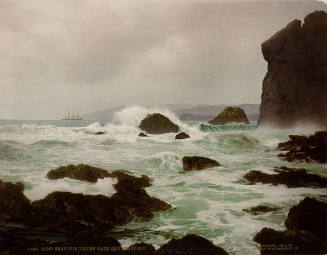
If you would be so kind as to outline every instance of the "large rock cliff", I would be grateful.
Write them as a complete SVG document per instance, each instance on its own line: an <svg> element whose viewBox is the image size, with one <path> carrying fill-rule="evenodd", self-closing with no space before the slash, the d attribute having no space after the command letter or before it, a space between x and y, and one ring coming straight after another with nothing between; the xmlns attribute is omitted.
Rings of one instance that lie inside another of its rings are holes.
<svg viewBox="0 0 327 255"><path fill-rule="evenodd" d="M301 27L301 20L295 20L290 23L283 29L262 44L262 52L265 59L268 63L268 71L264 79L263 84L262 98L260 109L259 125L272 125L280 127L288 127L304 123L315 124L327 126L327 14L323 11L315 11L305 17L304 23Z"/></svg>

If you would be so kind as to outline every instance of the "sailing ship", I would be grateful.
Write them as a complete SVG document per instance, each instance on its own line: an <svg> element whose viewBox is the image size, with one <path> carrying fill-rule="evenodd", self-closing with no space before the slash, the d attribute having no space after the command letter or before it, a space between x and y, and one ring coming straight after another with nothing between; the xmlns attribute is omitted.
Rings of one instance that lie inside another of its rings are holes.
<svg viewBox="0 0 327 255"><path fill-rule="evenodd" d="M65 115L65 117L61 120L82 120L82 119L79 114L78 112L75 116L75 112L73 112L73 113L70 117L70 113L68 111Z"/></svg>

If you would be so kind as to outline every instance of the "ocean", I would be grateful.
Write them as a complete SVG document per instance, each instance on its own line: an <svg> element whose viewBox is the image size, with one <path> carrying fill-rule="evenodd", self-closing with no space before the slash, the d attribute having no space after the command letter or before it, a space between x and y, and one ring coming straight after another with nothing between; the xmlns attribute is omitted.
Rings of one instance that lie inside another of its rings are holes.
<svg viewBox="0 0 327 255"><path fill-rule="evenodd" d="M0 179L4 181L21 182L25 185L25 195L32 200L37 200L56 190L88 194L103 194L109 196L115 192L112 179L104 179L92 184L67 178L59 180L49 180L45 177L48 171L63 165L83 163L103 168L109 171L119 169L129 170L136 175L147 174L152 180L153 185L146 189L148 193L171 204L173 209L155 214L154 218L148 222L136 221L114 229L110 234L121 242L122 246L126 247L137 242L146 242L158 247L172 238L179 238L191 233L205 237L226 250L230 254L259 254L259 245L252 241L255 234L265 227L281 230L285 229L284 222L290 208L307 196L327 201L326 191L322 189L298 188L257 184L249 186L242 176L251 170L258 170L268 173L273 173L273 168L282 166L304 168L311 172L327 177L326 165L315 163L289 163L278 157L277 143L288 140L288 134L312 134L316 129L305 127L288 130L279 130L271 128L257 128L256 123L216 126L199 122L182 122L172 113L167 110L145 108L133 106L116 113L113 122L94 121L32 120L0 120ZM145 138L137 136L141 131L137 126L146 114L159 111L180 126L181 130L189 134L192 138L184 140L174 140L175 134L151 135ZM182 160L183 156L202 156L217 160L222 166L200 171L182 172ZM252 215L242 210L256 205L267 205L278 207L277 211L256 215ZM101 131L105 135L94 135Z"/></svg>

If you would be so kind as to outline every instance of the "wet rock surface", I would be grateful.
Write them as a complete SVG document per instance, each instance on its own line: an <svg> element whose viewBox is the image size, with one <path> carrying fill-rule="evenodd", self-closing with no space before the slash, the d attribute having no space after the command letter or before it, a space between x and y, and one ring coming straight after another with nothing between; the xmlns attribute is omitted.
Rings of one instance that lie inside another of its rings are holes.
<svg viewBox="0 0 327 255"><path fill-rule="evenodd" d="M286 142L280 143L278 145L278 149L284 151L289 151L285 154L280 154L277 156L284 158L289 162L298 161L310 162L327 163L327 131L319 131L312 135L308 136L292 135L289 136L290 140Z"/></svg>
<svg viewBox="0 0 327 255"><path fill-rule="evenodd" d="M327 225L327 204L312 198L306 198L297 205L291 208L289 212L288 217L285 223L287 230L283 231L278 231L268 228L264 228L258 233L256 235L253 240L261 245L261 255L270 254L325 254L327 251L326 229Z"/></svg>
<svg viewBox="0 0 327 255"><path fill-rule="evenodd" d="M48 171L47 178L51 180L55 180L65 178L78 179L76 180L86 181L94 183L96 183L98 179L102 179L106 177L110 177L110 176L109 172L103 169L91 166L84 164L81 164L77 165L72 165L62 166L56 169Z"/></svg>
<svg viewBox="0 0 327 255"><path fill-rule="evenodd" d="M283 29L278 32L262 44L262 51L264 58L268 63L268 71L263 81L262 98L260 109L259 126L266 125L272 125L280 127L290 127L302 123L311 123L326 126L327 122L327 74L326 70L327 66L327 13L323 11L315 11L305 17L302 26L300 20L295 20L291 22Z"/></svg>
<svg viewBox="0 0 327 255"><path fill-rule="evenodd" d="M149 176L143 175L139 177L132 176L129 172L120 170L114 171L110 173L102 169L89 167L83 169L90 169L95 172L113 178L117 178L118 182L113 187L118 191L110 197L102 195L86 195L67 192L56 191L46 196L45 198L31 202L23 193L24 187L22 183L14 184L0 181L0 196L1 200L0 221L7 222L15 222L34 228L39 227L51 230L59 230L70 233L74 233L83 231L102 232L110 230L115 226L125 224L135 219L139 219L147 221L152 219L154 212L166 210L172 207L163 201L154 197L149 196L144 188L151 185ZM68 169L75 171L73 166L69 166ZM75 165L77 170L82 168ZM62 172L60 172L61 179L63 177Z"/></svg>
<svg viewBox="0 0 327 255"><path fill-rule="evenodd" d="M222 125L230 123L242 123L249 124L248 118L247 117L243 109L239 107L226 107L218 116L207 122L214 125Z"/></svg>
<svg viewBox="0 0 327 255"><path fill-rule="evenodd" d="M264 184L281 185L279 184L285 185L290 188L302 187L319 188L327 188L327 178L322 177L318 175L314 174L307 173L306 169L298 169L294 168L281 167L273 169L277 174L269 174L265 173L255 170L253 170L245 174L244 177L251 184L260 183Z"/></svg>
<svg viewBox="0 0 327 255"><path fill-rule="evenodd" d="M215 160L209 158L194 156L186 156L182 158L183 168L184 171L199 170L216 167L220 166L220 164Z"/></svg>
<svg viewBox="0 0 327 255"><path fill-rule="evenodd" d="M263 205L258 205L260 206L257 206L249 208L243 209L243 211L244 211L251 214L256 215L262 214L264 213L271 212L279 210L279 208L275 207L271 207Z"/></svg>
<svg viewBox="0 0 327 255"><path fill-rule="evenodd" d="M178 134L175 136L175 139L185 139L190 138L190 136L184 132L182 132Z"/></svg>
<svg viewBox="0 0 327 255"><path fill-rule="evenodd" d="M169 119L165 116L159 113L155 113L149 115L140 122L139 128L149 134L157 134L172 133L176 133L180 130L179 129L178 125L175 124Z"/></svg>

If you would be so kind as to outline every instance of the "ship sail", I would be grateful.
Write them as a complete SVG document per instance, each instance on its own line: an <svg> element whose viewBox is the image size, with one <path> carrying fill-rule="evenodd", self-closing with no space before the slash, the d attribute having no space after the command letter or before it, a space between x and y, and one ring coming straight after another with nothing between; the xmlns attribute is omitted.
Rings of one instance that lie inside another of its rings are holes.
<svg viewBox="0 0 327 255"><path fill-rule="evenodd" d="M72 115L71 117L69 110L66 114L65 112L65 115L63 119L61 120L82 120L82 119L79 114L77 110L77 114L75 116L75 112L74 110Z"/></svg>

